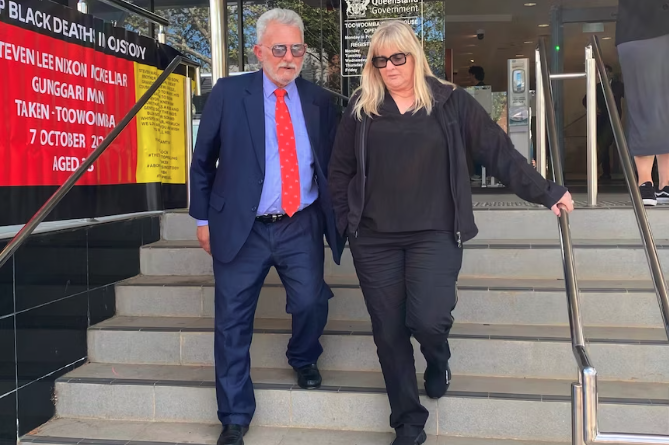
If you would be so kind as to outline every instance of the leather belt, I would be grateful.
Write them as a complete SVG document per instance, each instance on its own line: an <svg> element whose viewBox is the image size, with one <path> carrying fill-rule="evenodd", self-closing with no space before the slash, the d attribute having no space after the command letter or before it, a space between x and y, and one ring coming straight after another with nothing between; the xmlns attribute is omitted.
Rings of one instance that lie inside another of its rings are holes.
<svg viewBox="0 0 669 445"><path fill-rule="evenodd" d="M256 220L264 223L272 223L280 221L288 216L285 214L272 214L270 215L264 215L258 216L257 215Z"/></svg>

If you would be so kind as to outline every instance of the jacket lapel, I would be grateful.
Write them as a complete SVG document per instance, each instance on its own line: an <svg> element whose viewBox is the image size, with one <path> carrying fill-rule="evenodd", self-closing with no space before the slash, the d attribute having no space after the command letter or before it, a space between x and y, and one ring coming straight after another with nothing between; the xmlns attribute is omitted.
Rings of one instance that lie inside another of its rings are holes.
<svg viewBox="0 0 669 445"><path fill-rule="evenodd" d="M265 126L264 107L263 84L263 75L261 70L256 73L248 75L250 79L247 89L247 95L244 99L244 105L245 109L254 149L262 174L265 175Z"/></svg>

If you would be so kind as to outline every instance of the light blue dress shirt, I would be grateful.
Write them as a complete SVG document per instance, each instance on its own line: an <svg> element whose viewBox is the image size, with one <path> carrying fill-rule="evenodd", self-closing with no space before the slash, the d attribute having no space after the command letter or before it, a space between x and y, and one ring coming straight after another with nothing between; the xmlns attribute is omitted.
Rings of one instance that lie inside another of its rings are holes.
<svg viewBox="0 0 669 445"><path fill-rule="evenodd" d="M265 173L262 192L257 212L258 216L269 214L283 214L282 201L281 174L279 152L275 118L276 98L274 91L279 88L263 73L263 85L265 132ZM297 87L294 81L285 87L286 93L285 99L291 118L294 129L301 187L301 203L298 210L302 210L312 204L318 197L318 191L317 184L314 178L314 160L303 112ZM207 225L208 221L198 221L198 226Z"/></svg>

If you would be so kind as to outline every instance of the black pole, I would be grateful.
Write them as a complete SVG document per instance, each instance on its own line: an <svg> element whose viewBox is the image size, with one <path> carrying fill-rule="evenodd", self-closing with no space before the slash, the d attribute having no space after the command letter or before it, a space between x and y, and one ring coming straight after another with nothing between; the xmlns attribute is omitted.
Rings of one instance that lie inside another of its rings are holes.
<svg viewBox="0 0 669 445"><path fill-rule="evenodd" d="M153 40L156 38L155 29L155 23L150 21L149 24L149 34ZM150 0L150 4L149 6L150 12L155 13L155 0Z"/></svg>
<svg viewBox="0 0 669 445"><path fill-rule="evenodd" d="M238 52L238 56L239 72L245 71L245 47L243 27L244 20L243 19L243 0L238 0L237 4L238 16L238 43L239 47Z"/></svg>

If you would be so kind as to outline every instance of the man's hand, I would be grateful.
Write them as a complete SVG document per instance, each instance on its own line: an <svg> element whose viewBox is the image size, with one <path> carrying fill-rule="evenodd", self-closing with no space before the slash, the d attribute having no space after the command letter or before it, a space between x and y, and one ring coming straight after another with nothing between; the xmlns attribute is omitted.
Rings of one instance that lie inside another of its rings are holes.
<svg viewBox="0 0 669 445"><path fill-rule="evenodd" d="M207 253L211 255L210 241L210 237L209 226L205 225L206 226L197 226L197 237L200 245Z"/></svg>
<svg viewBox="0 0 669 445"><path fill-rule="evenodd" d="M566 192L565 194L551 209L556 216L560 216L561 208L566 208L567 213L571 213L574 209L574 202L572 197L570 193Z"/></svg>

